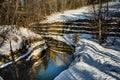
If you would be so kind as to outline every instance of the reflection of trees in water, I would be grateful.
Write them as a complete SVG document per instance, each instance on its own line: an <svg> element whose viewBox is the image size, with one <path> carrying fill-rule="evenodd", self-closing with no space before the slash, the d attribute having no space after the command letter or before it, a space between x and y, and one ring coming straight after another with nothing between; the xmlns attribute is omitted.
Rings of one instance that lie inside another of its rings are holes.
<svg viewBox="0 0 120 80"><path fill-rule="evenodd" d="M58 47L55 51L51 50L52 49L47 49L47 51L44 57L39 60L34 64L36 65L33 65L33 70L34 68L33 72L39 71L37 70L39 69L41 65L44 66L44 69L47 69L50 58L51 59L55 62L59 61L58 60L58 55L60 55L62 61L65 62L66 62L68 54L67 53L67 52L60 51ZM38 68L38 69L34 69L37 68ZM57 51L57 49L58 49L58 50ZM59 53L60 52L62 53Z"/></svg>
<svg viewBox="0 0 120 80"><path fill-rule="evenodd" d="M34 64L32 68L32 74L30 74L34 76L35 77L33 74L37 74L40 68L46 70L48 67L49 61L51 60L55 62L56 64L58 60L64 61L63 62L67 65L68 65L67 62L68 64L67 60L68 56L67 58L68 55L72 55L72 50L69 45L68 45L61 41L57 41L57 40L52 39L48 41L47 39L47 46L49 46L46 50L46 51L45 55Z"/></svg>
<svg viewBox="0 0 120 80"><path fill-rule="evenodd" d="M49 39L51 40L47 40L46 39L48 48L42 52L41 51L41 55L38 56L36 56L40 58L35 58L37 57L34 58L38 60L31 59L30 61L26 62L26 58L21 60L22 61L19 61L17 65L19 72L18 70L19 74L19 79L22 80L33 80L33 79L36 75L40 69L46 70L48 67L48 65L51 59L54 63L60 62L57 60L60 60L67 65L68 65L67 62L68 57L66 56L71 55L72 55L72 50L69 45L68 45L61 41L53 40L55 39ZM7 75L3 75L3 73L1 76L6 79L13 80L11 76L10 70L8 68L7 71L5 70L0 71L1 72L5 71L4 73L8 74ZM36 46L34 50L33 48L33 51L39 48L40 47L42 46Z"/></svg>
<svg viewBox="0 0 120 80"><path fill-rule="evenodd" d="M67 59L67 54L62 54L62 59L65 63Z"/></svg>
<svg viewBox="0 0 120 80"><path fill-rule="evenodd" d="M58 58L58 53L54 52L55 51L50 50L49 55L50 55L50 59L51 57L53 61L57 62Z"/></svg>
<svg viewBox="0 0 120 80"><path fill-rule="evenodd" d="M46 70L48 66L49 56L48 58L46 53L46 57L44 57L43 61L42 59L42 64L45 70Z"/></svg>

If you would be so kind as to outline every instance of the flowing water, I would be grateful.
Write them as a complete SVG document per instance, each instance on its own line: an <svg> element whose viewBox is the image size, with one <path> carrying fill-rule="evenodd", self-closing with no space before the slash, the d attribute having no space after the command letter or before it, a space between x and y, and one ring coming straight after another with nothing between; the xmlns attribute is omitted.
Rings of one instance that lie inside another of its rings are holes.
<svg viewBox="0 0 120 80"><path fill-rule="evenodd" d="M40 53L41 55L38 59L34 60L30 59L32 60L26 62L26 59L22 59L22 60L18 62L17 68L19 76L19 80L52 80L57 76L63 71L67 69L73 60L73 52L74 50L67 44L61 41L56 40L52 38L48 38L46 42L46 44L48 48L44 50ZM11 65L11 67L7 66L9 67L0 70L0 74L4 79L5 80L17 80L15 79L14 79L12 74L11 73L11 69L12 71L14 70L14 66ZM40 48L41 50L41 46L42 46L41 44ZM14 72L13 73L15 76Z"/></svg>
<svg viewBox="0 0 120 80"><path fill-rule="evenodd" d="M35 75L34 77L33 75L33 79L36 80L52 80L60 73L64 70L67 69L71 62L73 57L73 52L70 46L65 43L61 41L59 41L52 39L49 38L47 41L48 47L46 50L46 54L44 56L41 60L42 60L41 64L37 65L37 68L39 69L35 70L36 65L33 66L33 70L34 68L33 72L37 73ZM40 63L39 61L38 63Z"/></svg>
<svg viewBox="0 0 120 80"><path fill-rule="evenodd" d="M70 64L72 60L72 56L66 53L62 54L61 54L58 52L54 52L50 51L50 54L49 52L45 58L44 58L42 62L38 67L37 71L35 70L33 71L36 73L34 77L33 75L33 79L36 80L52 80L61 72L66 69L67 69ZM37 66L33 66L35 67ZM35 69L37 68L33 68Z"/></svg>
<svg viewBox="0 0 120 80"><path fill-rule="evenodd" d="M35 64L34 66L33 64L32 71L34 74L32 78L34 79L32 80L52 80L64 70L68 68L68 67L72 61L73 57L73 52L70 46L61 41L53 40L54 39L50 40L46 43L49 44L46 46L50 46L46 49L46 52L43 58L39 60L35 63Z"/></svg>

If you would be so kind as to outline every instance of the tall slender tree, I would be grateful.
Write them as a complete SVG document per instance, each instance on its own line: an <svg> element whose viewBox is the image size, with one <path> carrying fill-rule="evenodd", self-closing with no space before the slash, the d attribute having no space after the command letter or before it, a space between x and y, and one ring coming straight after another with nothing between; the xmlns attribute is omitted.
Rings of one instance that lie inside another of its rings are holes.
<svg viewBox="0 0 120 80"><path fill-rule="evenodd" d="M99 35L100 45L102 42L102 0L99 0L98 15L98 25L99 31Z"/></svg>

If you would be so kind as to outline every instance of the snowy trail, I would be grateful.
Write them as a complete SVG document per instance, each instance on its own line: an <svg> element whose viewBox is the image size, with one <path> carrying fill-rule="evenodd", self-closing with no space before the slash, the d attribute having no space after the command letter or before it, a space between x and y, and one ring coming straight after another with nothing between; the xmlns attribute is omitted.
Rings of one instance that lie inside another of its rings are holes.
<svg viewBox="0 0 120 80"><path fill-rule="evenodd" d="M84 39L80 39L82 40L78 42L77 45L75 53L74 53L76 57L75 59L69 68L70 69L68 69L64 71L59 75L54 79L56 80L64 80L62 79L67 80L119 80L120 78L120 52L118 51L117 51L110 49L105 48L100 45L99 44L89 40Z"/></svg>
<svg viewBox="0 0 120 80"><path fill-rule="evenodd" d="M73 21L81 19L88 19L93 18L92 15L94 14L91 14L95 11L93 11L93 7L91 4L90 6L86 6L79 9L73 10L69 10L65 11L62 13L56 13L49 16L47 16L47 20L42 21L39 23L49 23L60 22L64 22ZM120 11L119 7L120 9L119 5L120 7L120 2L109 2L109 10L108 11L109 15L108 13L109 17L107 18L112 18L109 16L114 15L118 12L120 12ZM103 12L104 14L104 9L107 8L106 4L107 3L103 4ZM95 9L97 10L98 9L98 5L95 5ZM31 25L35 24L33 23L31 24L29 25Z"/></svg>
<svg viewBox="0 0 120 80"><path fill-rule="evenodd" d="M109 58L115 61L120 63L120 52L119 51L115 51L111 49L107 49L102 47L99 45L95 43L93 44L92 42L91 45L89 40L82 40L84 41L83 44L84 42L84 47L87 46L86 48L87 48L92 51L97 53L98 55ZM98 45L99 46L94 46L94 45Z"/></svg>

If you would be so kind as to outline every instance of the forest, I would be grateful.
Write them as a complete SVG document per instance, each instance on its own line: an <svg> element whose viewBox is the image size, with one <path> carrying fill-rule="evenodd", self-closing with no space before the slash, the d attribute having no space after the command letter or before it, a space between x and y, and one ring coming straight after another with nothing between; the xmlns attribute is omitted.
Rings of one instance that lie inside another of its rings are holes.
<svg viewBox="0 0 120 80"><path fill-rule="evenodd" d="M120 78L120 0L0 0L0 80L119 80Z"/></svg>
<svg viewBox="0 0 120 80"><path fill-rule="evenodd" d="M58 12L62 12L61 13L66 10L72 9L76 9L86 5L89 5L95 3L93 4L97 4L99 2L96 0L1 0L0 3L0 24L2 25L13 24L25 26L34 21L40 21L46 19L46 15L47 16L54 13ZM106 2L109 0L104 0L104 2Z"/></svg>

